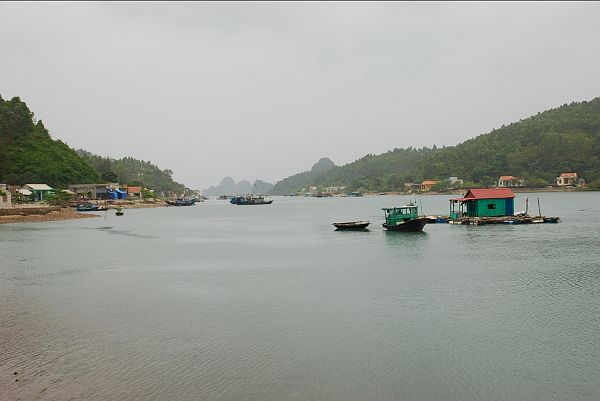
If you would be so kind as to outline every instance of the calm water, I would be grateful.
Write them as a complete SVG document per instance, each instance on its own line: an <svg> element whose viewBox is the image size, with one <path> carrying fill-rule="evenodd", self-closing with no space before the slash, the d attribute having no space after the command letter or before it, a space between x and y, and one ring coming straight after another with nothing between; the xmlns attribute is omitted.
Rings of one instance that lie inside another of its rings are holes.
<svg viewBox="0 0 600 401"><path fill-rule="evenodd" d="M271 206L236 206L215 200L191 207L127 210L125 216L45 223L0 225L0 399L51 400L357 400L598 400L600 387L600 193L528 194L536 213L539 196L543 214L561 216L560 224L472 227L428 224L424 233L390 233L382 230L382 207L404 204L409 198L385 196L325 199L277 198ZM335 232L330 225L332 221L370 219L370 232ZM424 196L420 200L426 214L448 214L448 196ZM518 194L515 209L523 211L525 194Z"/></svg>

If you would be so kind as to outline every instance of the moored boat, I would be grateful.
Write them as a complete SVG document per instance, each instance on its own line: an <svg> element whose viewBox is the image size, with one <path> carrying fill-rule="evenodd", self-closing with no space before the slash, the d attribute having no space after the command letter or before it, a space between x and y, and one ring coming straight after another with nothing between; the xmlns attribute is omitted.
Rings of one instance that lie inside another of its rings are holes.
<svg viewBox="0 0 600 401"><path fill-rule="evenodd" d="M368 226L371 223L368 221L354 221L350 222L336 222L331 224L336 227L337 230L365 230Z"/></svg>
<svg viewBox="0 0 600 401"><path fill-rule="evenodd" d="M422 231L425 225L428 223L429 219L424 216L419 216L418 211L418 206L411 203L403 206L388 208L382 208L385 214L385 223L382 224L385 229L392 231Z"/></svg>
<svg viewBox="0 0 600 401"><path fill-rule="evenodd" d="M265 200L264 196L258 195L244 195L240 196L235 196L231 197L230 202L231 204L240 205L266 205L271 204L274 200Z"/></svg>
<svg viewBox="0 0 600 401"><path fill-rule="evenodd" d="M103 211L108 210L104 207L94 204L81 204L76 207L76 210L80 212L91 211Z"/></svg>
<svg viewBox="0 0 600 401"><path fill-rule="evenodd" d="M194 205L197 201L198 200L194 198L192 199L177 199L174 201L167 200L165 201L168 205L173 206L189 206Z"/></svg>

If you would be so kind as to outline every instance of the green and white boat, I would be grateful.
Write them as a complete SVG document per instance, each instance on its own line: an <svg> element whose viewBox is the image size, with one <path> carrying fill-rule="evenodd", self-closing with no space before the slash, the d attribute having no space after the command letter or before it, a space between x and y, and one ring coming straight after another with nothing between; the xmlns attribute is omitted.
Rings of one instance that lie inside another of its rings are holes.
<svg viewBox="0 0 600 401"><path fill-rule="evenodd" d="M418 212L418 206L411 203L398 207L388 208L382 208L385 214L385 221L383 227L391 231L422 231L424 227L428 222L428 218L424 216L420 216Z"/></svg>

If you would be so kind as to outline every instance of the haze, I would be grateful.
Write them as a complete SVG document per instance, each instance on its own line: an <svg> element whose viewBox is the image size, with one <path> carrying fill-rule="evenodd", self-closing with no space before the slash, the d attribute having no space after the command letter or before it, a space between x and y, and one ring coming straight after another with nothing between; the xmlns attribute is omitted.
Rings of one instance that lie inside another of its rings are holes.
<svg viewBox="0 0 600 401"><path fill-rule="evenodd" d="M18 95L45 124L54 138L103 156L140 158L174 171L174 179L199 190L219 183L224 176L232 176L236 181L261 179L273 183L290 175L309 169L320 157L329 157L339 166L371 153L381 153L396 147L452 145L560 104L591 99L600 95L600 6L599 2L541 3L323 3L209 3L205 2L125 3L1 3L0 8L0 95L7 100Z"/></svg>

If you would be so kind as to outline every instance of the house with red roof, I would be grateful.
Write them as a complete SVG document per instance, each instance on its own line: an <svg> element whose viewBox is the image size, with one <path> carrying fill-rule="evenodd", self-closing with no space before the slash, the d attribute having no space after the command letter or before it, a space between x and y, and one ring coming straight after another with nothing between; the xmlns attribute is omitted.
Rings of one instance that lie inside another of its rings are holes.
<svg viewBox="0 0 600 401"><path fill-rule="evenodd" d="M575 186L585 186L585 180L577 175L577 173L563 173L558 177L556 179L556 185L560 187Z"/></svg>
<svg viewBox="0 0 600 401"><path fill-rule="evenodd" d="M489 217L512 216L514 213L514 201L515 195L510 188L493 188L491 189L471 189L461 198L450 199L450 217L454 219L462 217Z"/></svg>
<svg viewBox="0 0 600 401"><path fill-rule="evenodd" d="M503 176L500 176L497 183L497 186L501 188L519 187L523 187L524 185L524 180L521 178L513 176L507 175Z"/></svg>
<svg viewBox="0 0 600 401"><path fill-rule="evenodd" d="M431 190L431 187L437 184L440 181L434 180L426 180L421 183L421 187L420 189L425 192Z"/></svg>
<svg viewBox="0 0 600 401"><path fill-rule="evenodd" d="M140 186L130 186L126 188L127 190L127 196L129 197L142 199L142 187Z"/></svg>

